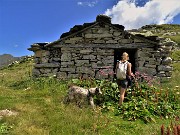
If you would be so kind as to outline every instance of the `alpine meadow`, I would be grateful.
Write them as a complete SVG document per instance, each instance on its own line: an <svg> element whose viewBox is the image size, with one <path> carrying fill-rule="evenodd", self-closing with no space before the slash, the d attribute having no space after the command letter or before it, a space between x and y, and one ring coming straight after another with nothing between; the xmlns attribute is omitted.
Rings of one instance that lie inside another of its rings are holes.
<svg viewBox="0 0 180 135"><path fill-rule="evenodd" d="M179 82L180 78L180 52L179 48L180 44L180 32L179 34L180 26L178 25L151 25L142 27L142 34L146 29L146 34L151 33L151 34L170 38L178 43L172 52L171 56L173 60L173 68L172 77L168 82L160 83L155 79L145 74L136 72L136 81L132 87L133 88L127 90L124 102L122 106L118 107L119 92L117 84L113 81L105 80L97 80L93 78L84 79L80 78L65 80L58 80L52 76L48 77L34 78L32 75L32 71L34 63L33 56L24 57L19 61L13 63L0 69L0 134L17 135L79 135L112 135L116 134L127 135L159 135L168 133L174 135L178 135L180 132L180 86ZM64 104L63 102L68 90L68 86L72 84L85 88L99 86L103 94L94 97L96 107L93 111L88 105L80 108L74 104Z"/></svg>

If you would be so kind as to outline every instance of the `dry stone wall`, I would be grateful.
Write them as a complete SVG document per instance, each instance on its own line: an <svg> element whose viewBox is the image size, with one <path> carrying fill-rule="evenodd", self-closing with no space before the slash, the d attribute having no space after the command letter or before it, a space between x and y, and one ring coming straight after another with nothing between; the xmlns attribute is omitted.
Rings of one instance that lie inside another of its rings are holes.
<svg viewBox="0 0 180 135"><path fill-rule="evenodd" d="M79 34L72 36L67 39L64 40L59 43L59 45L67 45L71 44L74 45L83 44L85 48L86 44L92 44L97 45L95 44L100 44L104 46L112 44L120 45L132 44L132 47L134 43L140 44L138 43L146 43L145 41L131 37L130 38L130 34L123 30L118 29L113 26L108 25L110 24L104 24L103 26L100 24L98 24L93 27L86 30Z"/></svg>
<svg viewBox="0 0 180 135"><path fill-rule="evenodd" d="M171 64L172 64L172 60L170 56L171 53L170 53L174 45L175 47L176 43L168 39L161 39L161 41L157 49L151 48L144 48L138 49L137 54L137 62L136 60L137 66L137 71L139 71L143 73L147 73L147 74L155 76L160 78L162 82L167 81L171 78L173 68Z"/></svg>
<svg viewBox="0 0 180 135"><path fill-rule="evenodd" d="M60 70L57 74L57 78L76 78L81 77L86 78L91 77L99 79L102 78L108 78L108 75L103 75L98 71L107 70L106 67L109 66L109 68L108 69L113 71L114 59L114 55L113 57L114 51L113 49L109 49L91 48L68 48L62 47L64 48L61 48L62 53L61 60L61 65Z"/></svg>
<svg viewBox="0 0 180 135"><path fill-rule="evenodd" d="M61 49L51 49L51 48L47 50L42 50L40 51L42 52L38 51L38 56L35 52L35 56L34 60L36 64L34 65L33 74L33 75L38 77L39 76L56 76L57 72L60 70L61 60Z"/></svg>
<svg viewBox="0 0 180 135"><path fill-rule="evenodd" d="M35 65L33 71L34 76L55 76L60 79L69 78L73 78L84 77L82 78L92 77L98 79L112 78L114 76L106 73L112 73L114 66L114 49L106 48L85 48L87 47L82 48L74 47L74 48L66 46L68 47L54 48L50 48L49 50L45 50L39 51L35 56ZM173 68L171 67L172 60L170 57L171 46L175 43L171 41L164 41L159 45L158 49L150 48L138 48L135 57L134 55L136 71L138 71L142 73L146 73L150 75L160 77L163 82L171 78Z"/></svg>
<svg viewBox="0 0 180 135"><path fill-rule="evenodd" d="M157 68L157 76L160 77L162 82L166 81L170 81L169 80L171 77L173 68L171 64L172 64L172 60L170 56L171 54L171 50L172 52L173 47L177 45L176 43L167 38L163 40L162 40L159 45L158 50L156 54L159 59L161 60L160 64Z"/></svg>
<svg viewBox="0 0 180 135"><path fill-rule="evenodd" d="M56 51L58 55L52 57L51 52L54 56L55 52L51 51L45 51L46 54L49 54L41 57L37 57L36 55L35 59L36 63L33 70L33 75L36 76L55 76L60 79L78 78L81 77L85 78L92 77L98 79L103 79L112 78L114 76L106 73L112 73L114 65L114 50L112 49L91 48L71 48L63 47L63 48L56 50ZM37 62L38 59L38 64ZM107 74L102 74L105 73Z"/></svg>

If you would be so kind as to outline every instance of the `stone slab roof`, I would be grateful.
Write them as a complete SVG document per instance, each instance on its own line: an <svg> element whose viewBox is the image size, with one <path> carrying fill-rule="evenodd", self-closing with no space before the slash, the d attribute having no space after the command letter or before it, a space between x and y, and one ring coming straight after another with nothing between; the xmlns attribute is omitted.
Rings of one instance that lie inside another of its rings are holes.
<svg viewBox="0 0 180 135"><path fill-rule="evenodd" d="M71 28L69 32L64 33L59 37L61 38L55 41L45 45L45 47L53 46L53 44L57 44L57 43L74 36L80 34L78 33L82 33L82 32L95 26L98 25L102 26L105 25L105 24L110 26L117 30L122 31L124 32L124 36L128 38L129 37L130 37L146 41L147 42L153 44L159 44L160 40L161 39L157 36L149 36L147 37L143 35L138 34L136 35L131 34L123 29L126 28L122 25L116 24L112 24L111 22L111 18L107 16L103 15L99 15L96 17L96 21L91 23L85 23L82 25L76 25L72 28Z"/></svg>
<svg viewBox="0 0 180 135"><path fill-rule="evenodd" d="M143 40L145 42L149 44L156 45L158 45L162 39L157 36L147 36L147 37L143 35L139 34L134 35L123 29L126 28L122 25L116 24L112 24L111 22L111 18L107 16L103 15L98 15L95 22L87 23L82 24L84 25L76 25L72 28L71 28L69 32L66 32L62 34L58 40L48 43L36 43L30 46L32 47L27 50L33 51L34 49L38 49L37 50L41 48L42 49L48 47L53 47L54 45L66 40L70 38L78 35L79 34L83 33L85 31L97 26L99 26L104 27L102 26L107 25L112 28L123 33L125 39L130 39L130 38L139 40Z"/></svg>

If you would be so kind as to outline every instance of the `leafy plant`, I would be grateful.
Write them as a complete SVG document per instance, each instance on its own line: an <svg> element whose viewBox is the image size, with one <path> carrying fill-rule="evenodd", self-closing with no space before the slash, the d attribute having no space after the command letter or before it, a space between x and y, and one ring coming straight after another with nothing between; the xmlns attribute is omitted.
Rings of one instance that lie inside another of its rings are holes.
<svg viewBox="0 0 180 135"><path fill-rule="evenodd" d="M8 134L10 129L12 129L12 126L10 126L6 123L2 123L4 124L0 124L0 133L3 134Z"/></svg>
<svg viewBox="0 0 180 135"><path fill-rule="evenodd" d="M140 119L144 120L145 122L154 121L153 117L158 116L164 117L165 118L174 117L177 115L179 107L179 100L176 94L176 92L168 91L163 90L158 88L153 85L153 78L148 77L147 75L136 73L136 80L134 84L131 88L127 90L127 94L126 99L124 103L121 107L118 108L118 113L115 115L120 115L120 114L125 118L129 120L133 120Z"/></svg>
<svg viewBox="0 0 180 135"><path fill-rule="evenodd" d="M158 81L153 78L148 76L145 74L141 74L137 72L135 75L135 79L133 84L131 88L127 89L125 98L124 102L122 106L118 107L119 95L119 89L117 83L112 81L106 80L86 80L88 79L81 80L75 79L77 80L72 80L73 83L82 87L90 87L93 85L98 85L101 89L103 93L103 95L98 97L95 97L95 103L102 107L102 112L114 111L115 116L119 115L128 120L135 120L140 119L145 121L146 122L155 121L154 117L165 117L163 118L175 117L177 114L179 109L179 102L178 95L176 95L176 91L166 90L160 89L160 86L156 86L159 85ZM156 81L156 85L155 84Z"/></svg>

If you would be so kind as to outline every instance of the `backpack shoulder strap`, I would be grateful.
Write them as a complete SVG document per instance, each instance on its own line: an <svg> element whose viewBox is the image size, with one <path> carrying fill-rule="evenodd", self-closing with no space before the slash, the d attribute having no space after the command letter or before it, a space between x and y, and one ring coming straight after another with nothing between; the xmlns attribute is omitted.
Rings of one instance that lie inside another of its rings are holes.
<svg viewBox="0 0 180 135"><path fill-rule="evenodd" d="M121 61L117 61L116 66L117 69L119 66L119 62Z"/></svg>
<svg viewBox="0 0 180 135"><path fill-rule="evenodd" d="M130 62L126 61L125 64L128 64Z"/></svg>

